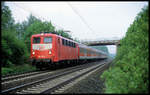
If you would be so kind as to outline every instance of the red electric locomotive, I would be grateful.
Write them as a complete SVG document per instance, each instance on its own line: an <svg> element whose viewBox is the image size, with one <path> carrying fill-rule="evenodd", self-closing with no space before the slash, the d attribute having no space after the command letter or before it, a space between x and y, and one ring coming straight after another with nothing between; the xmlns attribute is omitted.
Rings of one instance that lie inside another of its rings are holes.
<svg viewBox="0 0 150 95"><path fill-rule="evenodd" d="M49 33L42 33L40 34L32 35L31 40L31 54L30 58L31 58L33 64L37 66L39 68L50 65L57 63L61 61L72 60L77 60L78 58L78 44L74 41L70 40L58 35Z"/></svg>
<svg viewBox="0 0 150 95"><path fill-rule="evenodd" d="M47 33L43 33L39 34L36 34L31 36L31 55L30 57L32 61L33 66L34 64L38 68L48 67L52 65L55 65L56 63L61 64L61 62L66 62L64 63L72 62L76 62L80 60L85 60L98 59L107 58L106 54L102 52L84 45L82 44L80 44L74 41L63 37L55 34Z"/></svg>

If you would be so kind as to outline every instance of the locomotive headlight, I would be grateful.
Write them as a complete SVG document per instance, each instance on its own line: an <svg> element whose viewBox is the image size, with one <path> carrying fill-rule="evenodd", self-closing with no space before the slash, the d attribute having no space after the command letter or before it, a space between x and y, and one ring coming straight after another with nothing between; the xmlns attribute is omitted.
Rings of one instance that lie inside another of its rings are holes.
<svg viewBox="0 0 150 95"><path fill-rule="evenodd" d="M35 53L33 50L32 54L34 55Z"/></svg>
<svg viewBox="0 0 150 95"><path fill-rule="evenodd" d="M44 33L41 33L41 35L44 35Z"/></svg>
<svg viewBox="0 0 150 95"><path fill-rule="evenodd" d="M51 54L51 50L50 49L49 54Z"/></svg>

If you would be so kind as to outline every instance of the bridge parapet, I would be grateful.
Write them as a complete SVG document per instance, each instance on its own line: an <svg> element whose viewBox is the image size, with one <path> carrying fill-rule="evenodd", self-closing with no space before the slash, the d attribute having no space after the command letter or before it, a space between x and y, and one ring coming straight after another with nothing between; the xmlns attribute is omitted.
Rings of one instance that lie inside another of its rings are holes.
<svg viewBox="0 0 150 95"><path fill-rule="evenodd" d="M120 45L120 40L103 40L99 41L87 41L81 42L84 44L89 45L87 46L92 46L105 45Z"/></svg>

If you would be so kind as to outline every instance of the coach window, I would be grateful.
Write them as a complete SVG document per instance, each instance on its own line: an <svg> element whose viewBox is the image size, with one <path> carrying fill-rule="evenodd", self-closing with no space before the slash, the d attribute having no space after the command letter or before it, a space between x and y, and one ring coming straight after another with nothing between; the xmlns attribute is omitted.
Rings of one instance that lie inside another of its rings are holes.
<svg viewBox="0 0 150 95"><path fill-rule="evenodd" d="M62 43L64 46L64 39L62 39Z"/></svg>
<svg viewBox="0 0 150 95"><path fill-rule="evenodd" d="M66 41L67 40L63 39L64 43L63 45L66 45Z"/></svg>
<svg viewBox="0 0 150 95"><path fill-rule="evenodd" d="M69 46L69 41L67 39L67 46Z"/></svg>
<svg viewBox="0 0 150 95"><path fill-rule="evenodd" d="M45 37L44 39L44 43L52 43L52 38L50 37Z"/></svg>
<svg viewBox="0 0 150 95"><path fill-rule="evenodd" d="M72 47L74 47L74 41L72 44Z"/></svg>
<svg viewBox="0 0 150 95"><path fill-rule="evenodd" d="M67 46L67 40L65 40L65 46Z"/></svg>
<svg viewBox="0 0 150 95"><path fill-rule="evenodd" d="M71 48L71 42L69 40L69 45Z"/></svg>
<svg viewBox="0 0 150 95"><path fill-rule="evenodd" d="M69 45L71 48L71 42L69 40Z"/></svg>
<svg viewBox="0 0 150 95"><path fill-rule="evenodd" d="M72 47L72 42L70 42L70 47Z"/></svg>
<svg viewBox="0 0 150 95"><path fill-rule="evenodd" d="M66 47L66 40L64 38L64 44Z"/></svg>
<svg viewBox="0 0 150 95"><path fill-rule="evenodd" d="M66 40L64 38L64 44L66 47Z"/></svg>
<svg viewBox="0 0 150 95"><path fill-rule="evenodd" d="M67 40L64 40L64 44L66 47L67 43Z"/></svg>
<svg viewBox="0 0 150 95"><path fill-rule="evenodd" d="M67 46L69 46L69 41L67 39Z"/></svg>
<svg viewBox="0 0 150 95"><path fill-rule="evenodd" d="M40 37L34 37L33 39L33 43L40 43Z"/></svg>
<svg viewBox="0 0 150 95"><path fill-rule="evenodd" d="M69 44L68 40L66 40L66 46L70 45Z"/></svg>
<svg viewBox="0 0 150 95"><path fill-rule="evenodd" d="M66 47L66 40L64 38L64 44Z"/></svg>
<svg viewBox="0 0 150 95"><path fill-rule="evenodd" d="M70 46L70 41L68 41L68 46Z"/></svg>
<svg viewBox="0 0 150 95"><path fill-rule="evenodd" d="M68 41L68 46L70 46L70 41Z"/></svg>
<svg viewBox="0 0 150 95"><path fill-rule="evenodd" d="M68 46L70 46L70 41L68 41Z"/></svg>
<svg viewBox="0 0 150 95"><path fill-rule="evenodd" d="M73 42L71 42L71 47L73 47Z"/></svg>
<svg viewBox="0 0 150 95"><path fill-rule="evenodd" d="M69 46L69 41L67 39L67 46Z"/></svg>
<svg viewBox="0 0 150 95"><path fill-rule="evenodd" d="M74 47L74 42L72 46Z"/></svg>

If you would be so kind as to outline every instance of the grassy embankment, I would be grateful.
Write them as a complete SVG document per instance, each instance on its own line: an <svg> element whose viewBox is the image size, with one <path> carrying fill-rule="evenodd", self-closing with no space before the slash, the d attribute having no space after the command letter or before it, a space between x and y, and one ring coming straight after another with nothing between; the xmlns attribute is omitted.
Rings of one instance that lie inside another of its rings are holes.
<svg viewBox="0 0 150 95"><path fill-rule="evenodd" d="M28 64L25 64L21 65L17 65L19 66L13 65L10 67L2 67L1 71L3 72L1 72L2 76L10 74L21 73L23 72L34 71L36 70L36 68Z"/></svg>

